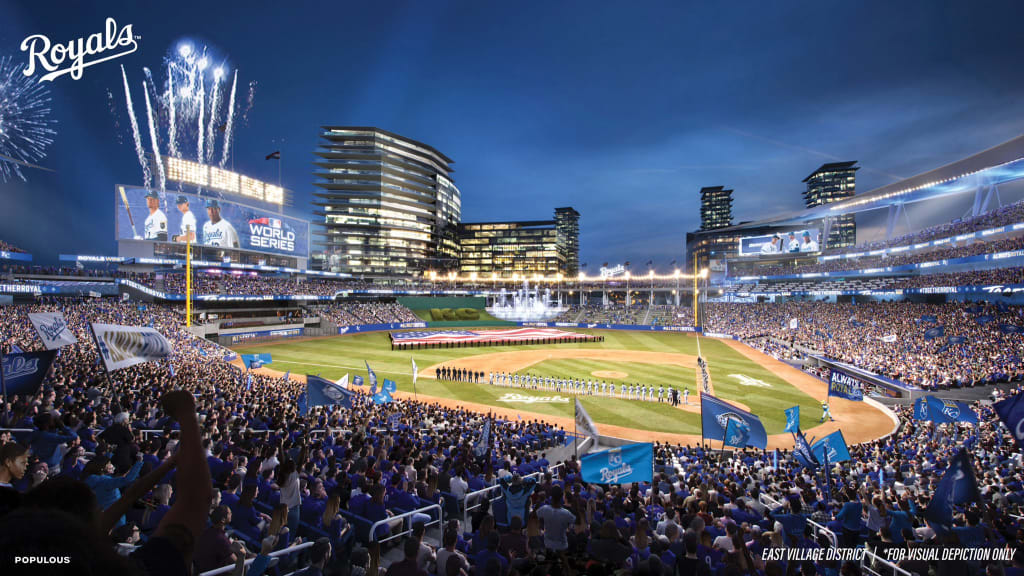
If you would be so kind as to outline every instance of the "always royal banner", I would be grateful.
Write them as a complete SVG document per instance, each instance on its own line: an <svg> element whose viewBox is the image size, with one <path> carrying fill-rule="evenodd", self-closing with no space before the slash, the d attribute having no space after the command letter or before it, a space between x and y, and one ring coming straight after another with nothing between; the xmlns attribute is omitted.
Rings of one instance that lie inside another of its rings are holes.
<svg viewBox="0 0 1024 576"><path fill-rule="evenodd" d="M638 443L619 447L608 450L586 455L581 458L582 478L584 482L600 484L626 484L636 482L651 482L653 477L653 443Z"/></svg>
<svg viewBox="0 0 1024 576"><path fill-rule="evenodd" d="M829 378L829 388L828 395L846 399L853 401L863 401L864 387L866 382L854 375L832 365Z"/></svg>
<svg viewBox="0 0 1024 576"><path fill-rule="evenodd" d="M159 332L154 328L92 323L91 326L102 360L107 371L113 371L132 366L137 364L169 357L172 351L172 347L169 341Z"/></svg>

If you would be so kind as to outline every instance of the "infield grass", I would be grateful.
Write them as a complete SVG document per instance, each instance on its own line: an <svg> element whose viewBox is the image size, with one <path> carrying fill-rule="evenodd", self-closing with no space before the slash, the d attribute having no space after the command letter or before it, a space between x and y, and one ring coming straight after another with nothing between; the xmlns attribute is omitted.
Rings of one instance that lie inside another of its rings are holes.
<svg viewBox="0 0 1024 576"><path fill-rule="evenodd" d="M347 373L367 377L364 359L373 368L381 382L386 378L396 382L400 391L413 392L410 361L414 357L420 369L464 357L522 350L537 350L540 346L489 347L403 351L391 351L388 333L380 332L309 340L287 341L235 348L238 353L271 353L274 361L268 367L284 372L316 374L335 380ZM818 423L821 403L720 341L701 337L701 350L709 365L716 396L743 404L760 417L768 434L782 433L785 425L784 410L794 405L801 405L801 428L807 429ZM598 380L590 373L600 370L624 372L628 375L624 380L605 378L620 387L623 382L689 388L691 404L699 397L695 370L680 365L576 359L552 359L537 363L524 372L541 376ZM455 382L443 382L421 376L416 385L416 393L563 417L573 417L573 402L570 394ZM595 422L646 430L691 434L700 434L700 415L674 408L668 404L583 395L582 403ZM694 335L675 333L577 330L604 336L604 342L547 345L550 348L569 349L640 350L697 355L697 340ZM571 401L562 403L507 403L497 401L509 392L533 397L564 396Z"/></svg>

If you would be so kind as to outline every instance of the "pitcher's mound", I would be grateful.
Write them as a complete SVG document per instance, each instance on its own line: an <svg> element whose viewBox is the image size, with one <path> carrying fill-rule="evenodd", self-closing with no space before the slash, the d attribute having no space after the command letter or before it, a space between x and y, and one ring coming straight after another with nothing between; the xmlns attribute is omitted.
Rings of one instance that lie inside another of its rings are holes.
<svg viewBox="0 0 1024 576"><path fill-rule="evenodd" d="M624 379L628 377L628 373L617 371L594 371L590 373L596 377L601 378Z"/></svg>

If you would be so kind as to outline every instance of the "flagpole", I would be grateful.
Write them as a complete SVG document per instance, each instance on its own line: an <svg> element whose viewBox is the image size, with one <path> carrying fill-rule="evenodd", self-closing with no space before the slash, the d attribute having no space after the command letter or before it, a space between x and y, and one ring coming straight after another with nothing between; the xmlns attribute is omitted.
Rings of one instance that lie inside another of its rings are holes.
<svg viewBox="0 0 1024 576"><path fill-rule="evenodd" d="M577 423L578 413L578 404L574 404L574 429L573 433L574 441L574 454L577 461L578 461Z"/></svg>

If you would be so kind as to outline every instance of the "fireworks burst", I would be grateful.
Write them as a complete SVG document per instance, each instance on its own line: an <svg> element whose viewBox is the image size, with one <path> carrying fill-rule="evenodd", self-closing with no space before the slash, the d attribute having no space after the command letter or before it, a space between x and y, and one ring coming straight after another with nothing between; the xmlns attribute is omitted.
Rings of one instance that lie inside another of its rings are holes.
<svg viewBox="0 0 1024 576"><path fill-rule="evenodd" d="M27 182L21 168L35 163L46 157L46 148L54 142L56 120L50 118L50 98L48 89L34 79L23 74L24 64L14 65L10 57L2 57L0 61L0 180L6 182L15 177Z"/></svg>
<svg viewBox="0 0 1024 576"><path fill-rule="evenodd" d="M182 42L169 52L160 68L166 73L162 91L158 92L152 69L144 68L143 90L150 131L150 149L138 155L146 180L154 176L148 155L159 156L161 148L172 156L192 159L204 163L212 163L219 156L219 164L224 167L230 155L236 115L246 116L253 105L256 82L250 82L248 98L243 104L236 101L237 71L230 71L223 60L215 61L206 46L198 48L187 42ZM141 139L126 79L124 88L133 139L138 149ZM159 166L155 171L159 187L164 188ZM225 94L227 80L232 80L229 94Z"/></svg>

